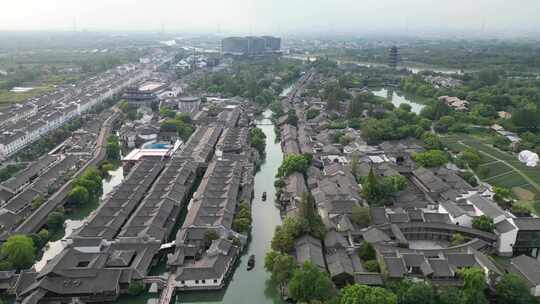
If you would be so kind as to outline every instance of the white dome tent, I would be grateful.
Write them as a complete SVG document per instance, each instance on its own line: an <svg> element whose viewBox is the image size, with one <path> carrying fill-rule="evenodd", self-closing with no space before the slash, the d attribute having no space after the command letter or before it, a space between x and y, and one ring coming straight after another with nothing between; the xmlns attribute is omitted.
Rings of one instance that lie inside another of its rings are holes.
<svg viewBox="0 0 540 304"><path fill-rule="evenodd" d="M535 153L528 150L524 150L520 152L518 156L519 161L525 164L529 167L535 167L537 166L539 161L539 157L538 154Z"/></svg>

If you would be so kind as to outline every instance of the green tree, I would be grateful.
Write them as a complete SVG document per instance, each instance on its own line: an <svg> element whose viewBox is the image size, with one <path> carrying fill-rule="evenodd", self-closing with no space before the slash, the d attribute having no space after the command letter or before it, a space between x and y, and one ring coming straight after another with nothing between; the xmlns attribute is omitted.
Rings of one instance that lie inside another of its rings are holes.
<svg viewBox="0 0 540 304"><path fill-rule="evenodd" d="M373 260L369 260L363 263L365 269L369 272L379 272L380 270L379 263L375 259Z"/></svg>
<svg viewBox="0 0 540 304"><path fill-rule="evenodd" d="M453 287L448 287L443 289L442 289L439 294L438 303L441 304L457 304L461 303L461 299L460 292L457 288Z"/></svg>
<svg viewBox="0 0 540 304"><path fill-rule="evenodd" d="M263 131L259 128L254 128L250 130L250 138L251 146L257 150L261 155L265 153L266 141L266 136Z"/></svg>
<svg viewBox="0 0 540 304"><path fill-rule="evenodd" d="M89 201L97 201L102 193L103 189L102 188L102 178L101 171L95 167L90 167L78 178L72 183L74 188L78 186L85 187L89 194Z"/></svg>
<svg viewBox="0 0 540 304"><path fill-rule="evenodd" d="M319 109L311 108L306 111L306 119L309 120L310 120L320 115L320 110Z"/></svg>
<svg viewBox="0 0 540 304"><path fill-rule="evenodd" d="M251 228L251 221L247 218L236 218L233 222L233 230L240 233L244 233L248 232Z"/></svg>
<svg viewBox="0 0 540 304"><path fill-rule="evenodd" d="M204 235L204 239L205 247L209 247L213 241L219 239L220 235L219 234L216 230L212 229L209 229L205 231Z"/></svg>
<svg viewBox="0 0 540 304"><path fill-rule="evenodd" d="M467 242L467 238L466 238L461 234L459 233L455 233L452 235L451 246L457 246L463 244Z"/></svg>
<svg viewBox="0 0 540 304"><path fill-rule="evenodd" d="M280 167L279 166L277 177L284 177L296 172L304 173L308 168L310 163L308 159L303 155L298 155L292 154L286 156L283 161Z"/></svg>
<svg viewBox="0 0 540 304"><path fill-rule="evenodd" d="M496 302L502 304L532 304L537 303L536 299L530 294L529 289L525 281L516 275L510 273L503 275L501 280L495 285L496 297Z"/></svg>
<svg viewBox="0 0 540 304"><path fill-rule="evenodd" d="M299 237L307 233L311 233L311 229L307 220L300 217L295 216L293 217L286 217L282 225L276 226L273 238L271 242L271 246L273 250L285 253L288 253L292 251L294 247L294 240ZM319 237L322 235L317 235L315 236Z"/></svg>
<svg viewBox="0 0 540 304"><path fill-rule="evenodd" d="M512 193L510 189L499 187L494 186L493 189L494 195L493 197L495 201L500 203L504 202L508 200L512 197Z"/></svg>
<svg viewBox="0 0 540 304"><path fill-rule="evenodd" d="M49 240L50 236L50 235L47 229L41 229L38 233L38 235L41 239L45 241L45 243Z"/></svg>
<svg viewBox="0 0 540 304"><path fill-rule="evenodd" d="M287 253L292 251L294 247L294 237L285 229L281 226L276 226L274 234L271 243L271 248L276 251Z"/></svg>
<svg viewBox="0 0 540 304"><path fill-rule="evenodd" d="M512 121L515 125L515 126L519 127L523 130L527 130L533 132L538 131L540 124L540 110L538 106L531 102L524 105L516 108L512 114Z"/></svg>
<svg viewBox="0 0 540 304"><path fill-rule="evenodd" d="M399 174L391 176L389 176L384 178L383 180L383 184L389 185L385 188L391 193L387 193L385 194L390 194L392 193L401 191L405 189L407 185L407 179L406 177Z"/></svg>
<svg viewBox="0 0 540 304"><path fill-rule="evenodd" d="M447 115L440 118L438 122L436 123L434 127L437 132L446 133L450 127L454 125L455 124L455 120L454 117L450 116Z"/></svg>
<svg viewBox="0 0 540 304"><path fill-rule="evenodd" d="M435 292L432 286L426 283L421 282L419 283L412 283L403 295L401 299L400 304L416 304L420 303L425 304L433 304L437 303L437 300Z"/></svg>
<svg viewBox="0 0 540 304"><path fill-rule="evenodd" d="M341 298L339 303L342 304L397 304L397 296L389 290L379 287L371 287L364 285L355 284L353 285L349 285L342 289L342 293Z"/></svg>
<svg viewBox="0 0 540 304"><path fill-rule="evenodd" d="M470 148L467 148L466 150L461 153L460 157L464 160L465 160L468 165L471 169L476 169L481 162L481 158L480 154L476 151Z"/></svg>
<svg viewBox="0 0 540 304"><path fill-rule="evenodd" d="M301 197L299 205L299 216L307 221L310 228L314 228L313 225L315 225L318 217L319 217L315 204L315 201L312 195L308 192L301 193Z"/></svg>
<svg viewBox="0 0 540 304"><path fill-rule="evenodd" d="M7 241L3 243L0 250L3 255L7 257L7 259L12 266L18 270L27 268L31 267L34 261L35 257L35 249L33 241L31 237L24 235L14 235L9 237Z"/></svg>
<svg viewBox="0 0 540 304"><path fill-rule="evenodd" d="M513 203L511 207L511 212L515 215L519 217L530 217L533 210L527 202L515 202L517 203Z"/></svg>
<svg viewBox="0 0 540 304"><path fill-rule="evenodd" d="M362 184L362 191L364 196L370 204L378 204L384 197L380 184L377 177L376 177L372 167L371 166L368 176Z"/></svg>
<svg viewBox="0 0 540 304"><path fill-rule="evenodd" d="M295 110L292 109L288 111L287 116L287 124L294 126L297 126L298 120L298 118L296 114Z"/></svg>
<svg viewBox="0 0 540 304"><path fill-rule="evenodd" d="M360 246L358 250L358 254L360 258L364 261L375 260L376 258L376 252L373 246L369 243L365 241L363 241Z"/></svg>
<svg viewBox="0 0 540 304"><path fill-rule="evenodd" d="M431 150L442 150L443 148L443 144L438 135L429 132L425 132L422 136L423 145L426 149Z"/></svg>
<svg viewBox="0 0 540 304"><path fill-rule="evenodd" d="M116 161L120 160L120 147L117 136L112 135L108 137L106 147L106 151L107 159L110 161Z"/></svg>
<svg viewBox="0 0 540 304"><path fill-rule="evenodd" d="M354 153L351 155L351 159L350 166L351 171L357 182L358 180L358 175L359 161L359 157L358 153Z"/></svg>
<svg viewBox="0 0 540 304"><path fill-rule="evenodd" d="M90 195L87 189L81 186L75 186L68 194L67 199L68 203L75 205L81 206L87 204L89 201Z"/></svg>
<svg viewBox="0 0 540 304"><path fill-rule="evenodd" d="M146 290L145 284L142 281L138 280L134 280L132 281L131 281L128 287L128 294L132 296L137 296L143 294Z"/></svg>
<svg viewBox="0 0 540 304"><path fill-rule="evenodd" d="M42 195L38 195L37 197L32 200L32 204L31 205L34 210L39 208L46 200Z"/></svg>
<svg viewBox="0 0 540 304"><path fill-rule="evenodd" d="M162 108L159 110L160 116L170 118L174 118L176 116L176 112L168 108Z"/></svg>
<svg viewBox="0 0 540 304"><path fill-rule="evenodd" d="M462 178L468 183L472 186L475 187L478 185L478 182L474 174L470 171L461 171L457 174Z"/></svg>
<svg viewBox="0 0 540 304"><path fill-rule="evenodd" d="M273 282L279 284L280 289L280 293L283 294L286 286L290 279L291 279L295 269L296 269L296 263L291 255L284 253L279 253L275 251L270 251L265 258L265 269L271 273L271 278Z"/></svg>
<svg viewBox="0 0 540 304"><path fill-rule="evenodd" d="M336 293L332 282L326 273L318 269L318 267L309 262L305 262L301 268L294 270L293 274L288 284L289 294L293 299L299 302L303 302L320 301L325 302L335 297Z"/></svg>
<svg viewBox="0 0 540 304"><path fill-rule="evenodd" d="M485 296L484 291L486 287L485 274L481 268L474 267L472 268L466 268L458 271L459 275L464 280L464 284L461 290L461 299L460 304L487 304L488 302Z"/></svg>
<svg viewBox="0 0 540 304"><path fill-rule="evenodd" d="M478 217L473 218L472 225L473 228L487 232L493 232L494 228L495 228L494 224L493 219L485 215L482 215Z"/></svg>
<svg viewBox="0 0 540 304"><path fill-rule="evenodd" d="M363 207L359 205L354 205L352 209L351 219L353 222L361 227L366 227L370 225L371 225L371 218L370 209L366 207Z"/></svg>
<svg viewBox="0 0 540 304"><path fill-rule="evenodd" d="M64 214L60 212L56 211L50 213L47 218L47 225L49 229L49 230L56 231L63 228L64 218Z"/></svg>
<svg viewBox="0 0 540 304"><path fill-rule="evenodd" d="M438 150L430 150L425 152L419 153L413 155L413 159L420 165L424 167L434 167L441 166L447 163L448 161L448 156L444 151Z"/></svg>

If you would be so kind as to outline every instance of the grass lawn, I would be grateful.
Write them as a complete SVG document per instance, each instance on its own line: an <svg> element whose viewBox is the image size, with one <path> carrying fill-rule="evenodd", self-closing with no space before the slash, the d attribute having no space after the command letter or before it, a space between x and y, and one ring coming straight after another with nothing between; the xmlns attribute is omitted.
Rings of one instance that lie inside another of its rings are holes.
<svg viewBox="0 0 540 304"><path fill-rule="evenodd" d="M15 93L8 90L0 90L0 105L5 104L18 103L23 101L29 98L40 95L52 90L54 88L51 86L44 86L42 87L37 87L27 92Z"/></svg>

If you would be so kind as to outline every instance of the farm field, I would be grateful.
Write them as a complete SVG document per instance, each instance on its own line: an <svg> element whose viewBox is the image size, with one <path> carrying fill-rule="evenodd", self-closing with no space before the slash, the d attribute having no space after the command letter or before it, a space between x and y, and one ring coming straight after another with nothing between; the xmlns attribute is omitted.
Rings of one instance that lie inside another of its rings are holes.
<svg viewBox="0 0 540 304"><path fill-rule="evenodd" d="M526 166L517 159L517 155L497 149L488 143L490 138L485 136L477 137L466 134L453 134L441 137L441 140L454 152L460 152L470 147L480 152L482 160L475 172L483 181L496 186L512 189L515 195L521 200L530 201L536 211L540 211L540 168L532 168Z"/></svg>

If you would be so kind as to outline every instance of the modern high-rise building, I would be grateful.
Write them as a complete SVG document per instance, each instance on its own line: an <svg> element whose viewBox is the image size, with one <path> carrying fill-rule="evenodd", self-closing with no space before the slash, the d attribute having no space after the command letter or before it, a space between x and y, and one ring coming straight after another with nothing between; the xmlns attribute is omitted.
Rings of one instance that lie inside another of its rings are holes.
<svg viewBox="0 0 540 304"><path fill-rule="evenodd" d="M257 37L259 36L250 36L246 37L227 37L222 40L222 54L243 55L258 55L268 53L272 53L279 52L281 48L281 39L277 37L267 36Z"/></svg>
<svg viewBox="0 0 540 304"><path fill-rule="evenodd" d="M223 53L232 54L243 54L248 53L248 40L242 37L227 37L222 40L222 51Z"/></svg>

